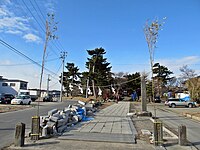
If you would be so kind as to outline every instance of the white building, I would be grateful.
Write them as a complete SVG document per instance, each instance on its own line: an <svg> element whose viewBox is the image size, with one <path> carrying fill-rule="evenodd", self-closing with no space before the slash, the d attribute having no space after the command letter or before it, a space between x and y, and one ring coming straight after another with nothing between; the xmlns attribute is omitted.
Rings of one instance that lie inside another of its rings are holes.
<svg viewBox="0 0 200 150"><path fill-rule="evenodd" d="M20 80L15 80L11 79L13 80L2 78L4 77L0 76L0 93L7 93L15 95L17 95L20 90L27 90L28 82Z"/></svg>

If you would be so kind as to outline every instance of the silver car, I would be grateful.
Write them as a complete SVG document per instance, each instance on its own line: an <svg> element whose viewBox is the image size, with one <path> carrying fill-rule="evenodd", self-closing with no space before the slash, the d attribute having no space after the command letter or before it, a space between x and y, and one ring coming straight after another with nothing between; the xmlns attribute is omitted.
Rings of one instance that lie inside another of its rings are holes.
<svg viewBox="0 0 200 150"><path fill-rule="evenodd" d="M192 107L196 107L197 103L196 105L196 102L188 101L182 100L184 99L175 98L171 98L167 100L167 103L169 107L175 108L177 106L182 106L192 108Z"/></svg>

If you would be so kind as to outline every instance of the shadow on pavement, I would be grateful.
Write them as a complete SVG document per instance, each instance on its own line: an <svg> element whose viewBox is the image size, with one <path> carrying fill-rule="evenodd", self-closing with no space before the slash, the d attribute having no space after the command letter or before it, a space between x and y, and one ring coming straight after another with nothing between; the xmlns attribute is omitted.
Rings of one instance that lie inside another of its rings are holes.
<svg viewBox="0 0 200 150"><path fill-rule="evenodd" d="M24 145L23 147L37 146L41 146L46 145L56 144L61 143L59 141L55 141L49 142L45 141L47 142L37 143L29 143Z"/></svg>

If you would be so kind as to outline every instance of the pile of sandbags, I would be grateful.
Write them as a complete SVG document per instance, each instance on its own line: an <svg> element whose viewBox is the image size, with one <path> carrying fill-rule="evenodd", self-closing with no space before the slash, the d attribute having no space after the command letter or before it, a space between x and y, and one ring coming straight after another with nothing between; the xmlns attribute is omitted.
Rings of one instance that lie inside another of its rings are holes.
<svg viewBox="0 0 200 150"><path fill-rule="evenodd" d="M97 109L94 106L94 104L87 104L81 101L78 101L78 104L72 105L70 105L63 110L53 109L49 111L47 116L40 116L40 119L41 135L44 137L51 135L57 135L63 133L67 128L76 124L84 119L85 119L86 116L90 116L94 114L94 113Z"/></svg>
<svg viewBox="0 0 200 150"><path fill-rule="evenodd" d="M83 119L86 115L86 109L83 107L76 106L70 105L71 106L67 107L63 110L54 109L49 111L47 116L40 116L40 125L42 132L42 136L55 135L56 135L63 132L69 127L74 125Z"/></svg>

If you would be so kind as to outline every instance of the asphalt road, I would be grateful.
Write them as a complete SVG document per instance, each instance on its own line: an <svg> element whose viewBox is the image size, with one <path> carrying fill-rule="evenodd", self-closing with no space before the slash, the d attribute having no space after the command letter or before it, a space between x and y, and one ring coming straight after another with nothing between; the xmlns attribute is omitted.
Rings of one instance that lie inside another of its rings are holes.
<svg viewBox="0 0 200 150"><path fill-rule="evenodd" d="M179 114L173 112L173 110L169 111L168 107L166 105L165 107L161 106L156 106L155 108L157 108L156 111L156 115L162 122L178 132L178 126L183 125L185 125L187 130L187 139L198 149L200 149L200 122L198 121L193 120L185 117ZM154 108L155 107L148 105L148 111L151 111L154 116ZM186 108L173 108L175 109L179 109L179 112L181 109L185 110ZM193 108L187 108L189 109L195 109Z"/></svg>
<svg viewBox="0 0 200 150"><path fill-rule="evenodd" d="M0 149L1 149L6 146L10 145L14 141L15 127L17 123L21 122L26 124L26 132L31 130L31 117L36 115L38 107L33 107L33 108L22 110L11 112L5 113L1 113L0 116ZM76 102L77 101L65 101L63 102L51 102L45 103L41 102L39 106L39 115L47 115L47 112L52 109L56 108L58 109L62 109L66 107L70 104L72 104Z"/></svg>

